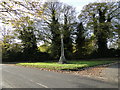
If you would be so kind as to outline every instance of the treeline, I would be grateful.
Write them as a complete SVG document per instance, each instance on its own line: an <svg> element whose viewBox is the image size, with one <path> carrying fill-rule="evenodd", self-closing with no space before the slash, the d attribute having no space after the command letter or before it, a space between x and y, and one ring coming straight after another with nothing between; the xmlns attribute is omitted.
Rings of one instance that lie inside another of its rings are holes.
<svg viewBox="0 0 120 90"><path fill-rule="evenodd" d="M2 32L3 37L2 40L2 49L3 61L35 61L57 60L60 58L61 46L61 34L63 34L64 38L63 37L64 44L65 56L68 60L72 59L76 60L77 59L98 58L111 57L120 57L120 9L119 4L118 2L102 3L91 3L83 7L83 8L79 14L79 16L76 12L75 8L69 5L59 2L44 2L46 3L42 4L39 2L30 2L26 1L20 2L12 0L11 1L11 3L5 2L5 1L0 3L0 4L3 8L3 11L1 11L1 15L5 17L5 12L9 17L9 13L15 14L13 18L2 19L4 24L8 25L12 25L12 29L3 29ZM19 6L21 8L17 9L14 9L14 5L15 7ZM40 46L38 44L42 42L44 44ZM16 42L16 41L20 40L20 43ZM46 49L42 52L41 49Z"/></svg>

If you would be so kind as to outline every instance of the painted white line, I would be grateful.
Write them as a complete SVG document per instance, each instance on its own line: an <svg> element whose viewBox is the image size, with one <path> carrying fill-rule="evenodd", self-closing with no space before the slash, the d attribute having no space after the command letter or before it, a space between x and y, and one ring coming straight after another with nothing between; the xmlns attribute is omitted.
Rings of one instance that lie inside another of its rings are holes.
<svg viewBox="0 0 120 90"><path fill-rule="evenodd" d="M31 80L29 81L33 82L35 81Z"/></svg>
<svg viewBox="0 0 120 90"><path fill-rule="evenodd" d="M35 83L45 88L49 88L48 87L42 84L38 83ZM31 80L29 81L33 82L35 81Z"/></svg>
<svg viewBox="0 0 120 90"><path fill-rule="evenodd" d="M49 88L48 87L42 84L38 83L37 84L45 88Z"/></svg>
<svg viewBox="0 0 120 90"><path fill-rule="evenodd" d="M49 88L48 87L42 84L38 83L35 83L45 88ZM11 72L7 70L3 70L10 73L11 73ZM33 82L35 81L31 80L29 81ZM13 72L12 74L14 74Z"/></svg>

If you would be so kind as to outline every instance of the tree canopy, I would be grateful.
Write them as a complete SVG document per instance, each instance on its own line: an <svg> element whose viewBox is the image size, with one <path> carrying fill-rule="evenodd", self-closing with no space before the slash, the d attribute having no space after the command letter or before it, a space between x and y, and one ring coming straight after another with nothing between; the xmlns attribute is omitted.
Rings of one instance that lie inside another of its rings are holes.
<svg viewBox="0 0 120 90"><path fill-rule="evenodd" d="M84 6L79 15L76 13L76 9L72 6L58 1L54 2L31 1L26 0L18 1L20 0L10 0L6 1L1 1L0 4L0 23L2 23L1 28L1 37L2 43L1 41L3 51L2 53L5 60L5 61L10 60L11 57L11 61L15 61L18 56L22 56L18 59L21 61L36 61L53 60L57 60L60 58L61 46L61 34L64 36L63 39L65 54L66 59L77 59L88 58L109 57L117 57L119 56L120 48L120 11L119 2L103 2L99 3L95 2ZM42 48L46 48L45 50L41 51Z"/></svg>

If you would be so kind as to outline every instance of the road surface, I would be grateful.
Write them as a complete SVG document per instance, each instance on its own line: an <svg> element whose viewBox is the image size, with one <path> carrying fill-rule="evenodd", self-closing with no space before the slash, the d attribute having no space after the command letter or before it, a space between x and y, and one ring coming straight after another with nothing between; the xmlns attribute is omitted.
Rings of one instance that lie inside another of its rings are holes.
<svg viewBox="0 0 120 90"><path fill-rule="evenodd" d="M79 76L70 74L66 74L54 72L48 71L42 71L38 69L25 67L19 66L10 65L6 64L3 64L2 67L2 88L118 88L118 83L114 82L107 82L93 79L82 76Z"/></svg>
<svg viewBox="0 0 120 90"><path fill-rule="evenodd" d="M118 82L118 78L120 78L120 76L117 74L119 73L118 69L120 65L120 62L119 64L115 64L111 65L110 66L103 69L101 73L101 75L106 81L113 82Z"/></svg>

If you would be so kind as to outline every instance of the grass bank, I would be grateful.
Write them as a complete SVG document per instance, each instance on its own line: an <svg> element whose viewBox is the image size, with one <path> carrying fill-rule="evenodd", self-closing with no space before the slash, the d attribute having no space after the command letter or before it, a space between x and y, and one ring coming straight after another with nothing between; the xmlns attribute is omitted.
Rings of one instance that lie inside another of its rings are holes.
<svg viewBox="0 0 120 90"><path fill-rule="evenodd" d="M68 61L68 64L60 64L56 62L43 62L29 63L19 63L15 64L18 65L30 67L40 68L54 70L76 70L82 68L90 67L99 65L112 63L116 61L110 61L112 60L108 61L102 61L104 60L100 61Z"/></svg>

